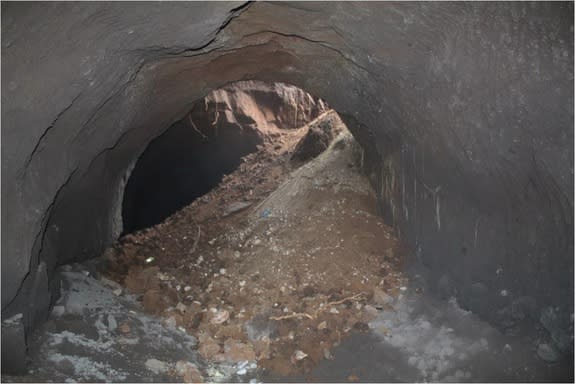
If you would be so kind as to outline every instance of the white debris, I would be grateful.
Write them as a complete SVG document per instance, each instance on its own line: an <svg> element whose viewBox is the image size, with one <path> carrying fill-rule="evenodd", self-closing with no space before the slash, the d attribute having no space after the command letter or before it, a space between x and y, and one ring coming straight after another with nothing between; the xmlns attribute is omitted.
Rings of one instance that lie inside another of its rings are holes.
<svg viewBox="0 0 575 384"><path fill-rule="evenodd" d="M123 381L126 379L126 375L122 372L114 369L108 364L92 360L85 357L66 355L58 353L54 353L49 356L49 360L57 364L62 363L67 363L72 364L74 371L74 375L80 377L84 381L115 382Z"/></svg>
<svg viewBox="0 0 575 384"><path fill-rule="evenodd" d="M65 312L65 307L61 305L55 305L52 310L52 314L54 317L58 317L62 316Z"/></svg>
<svg viewBox="0 0 575 384"><path fill-rule="evenodd" d="M149 264L150 263L154 261L154 257L149 257L145 259L145 263Z"/></svg>
<svg viewBox="0 0 575 384"><path fill-rule="evenodd" d="M114 331L117 329L118 325L116 320L113 315L109 314L107 318L108 324L108 329L113 332Z"/></svg>
<svg viewBox="0 0 575 384"><path fill-rule="evenodd" d="M293 358L297 361L299 361L305 359L308 355L302 351L300 350L296 350L294 353Z"/></svg>
<svg viewBox="0 0 575 384"><path fill-rule="evenodd" d="M21 313L19 313L3 321L3 323L7 324L14 324L18 322L23 318L23 314Z"/></svg>
<svg viewBox="0 0 575 384"><path fill-rule="evenodd" d="M156 374L160 374L165 373L168 369L168 367L166 363L162 361L155 359L148 359L145 363L146 368L148 368L148 369Z"/></svg>
<svg viewBox="0 0 575 384"><path fill-rule="evenodd" d="M214 313L211 318L210 321L211 324L219 324L223 323L228 320L230 315L228 311L223 309L218 311L217 309L213 308L212 307L211 312Z"/></svg>

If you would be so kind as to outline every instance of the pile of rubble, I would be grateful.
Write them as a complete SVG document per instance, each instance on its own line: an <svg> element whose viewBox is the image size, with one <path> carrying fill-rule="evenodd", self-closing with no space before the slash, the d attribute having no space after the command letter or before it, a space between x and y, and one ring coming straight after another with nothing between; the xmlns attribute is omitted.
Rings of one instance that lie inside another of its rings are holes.
<svg viewBox="0 0 575 384"><path fill-rule="evenodd" d="M309 125L332 126L333 140L326 151L306 164L295 163L297 143L306 140L307 127L267 137L258 152L245 157L241 166L233 173L226 176L218 187L155 227L126 236L106 252L107 276L121 284L129 293L138 295L146 312L163 317L165 324L181 329L197 338L199 354L208 362L232 364L240 376L257 367L282 375L307 372L322 359L332 359L331 350L352 331L369 332L369 322L380 310L390 309L393 297L405 289L405 279L399 271L403 251L399 242L375 212L375 196L360 169L361 150L335 112L327 112ZM197 381L199 377L189 374L184 380Z"/></svg>

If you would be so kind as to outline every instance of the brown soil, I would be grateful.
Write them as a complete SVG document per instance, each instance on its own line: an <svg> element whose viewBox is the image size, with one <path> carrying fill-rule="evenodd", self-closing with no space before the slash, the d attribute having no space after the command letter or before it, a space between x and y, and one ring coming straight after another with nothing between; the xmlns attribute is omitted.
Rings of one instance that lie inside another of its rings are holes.
<svg viewBox="0 0 575 384"><path fill-rule="evenodd" d="M276 130L264 132L265 138L257 153L246 156L238 169L225 177L218 187L155 227L126 236L105 253L109 264L108 276L124 285L132 293L141 294L144 309L165 318L198 338L200 354L211 362L257 360L258 365L281 375L306 372L323 358L331 358L330 350L352 331L369 331L368 322L380 308L388 306L405 281L399 272L402 249L392 232L375 213L375 197L367 181L359 172L359 148L335 112L327 112L309 125L328 122L334 127L336 138L327 151L304 165L292 163L290 159L297 144L307 132L307 126L297 130Z"/></svg>

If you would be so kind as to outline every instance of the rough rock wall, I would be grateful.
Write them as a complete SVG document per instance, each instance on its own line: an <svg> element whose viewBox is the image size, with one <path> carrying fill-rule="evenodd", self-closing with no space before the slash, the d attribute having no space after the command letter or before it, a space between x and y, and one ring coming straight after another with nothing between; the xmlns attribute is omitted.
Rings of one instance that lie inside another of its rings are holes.
<svg viewBox="0 0 575 384"><path fill-rule="evenodd" d="M218 124L228 124L256 128L263 132L273 129L292 129L302 127L328 109L324 102L301 89L291 85L280 83L271 84L259 81L240 81L215 90L206 96L203 103L197 103L191 111L191 115L198 126L214 126Z"/></svg>
<svg viewBox="0 0 575 384"><path fill-rule="evenodd" d="M456 295L463 304L496 321L509 322L509 313L519 299L533 304L532 318L538 318L545 307L553 306L563 330L573 309L573 3L253 3L245 5L217 3L2 3L2 316L23 312L26 325L45 317L51 273L57 264L97 255L118 234L117 208L128 168L153 137L186 114L195 100L233 81L254 79L292 83L324 99L343 116L366 149L365 162L380 196L382 213L393 222L431 278L437 278L439 292Z"/></svg>

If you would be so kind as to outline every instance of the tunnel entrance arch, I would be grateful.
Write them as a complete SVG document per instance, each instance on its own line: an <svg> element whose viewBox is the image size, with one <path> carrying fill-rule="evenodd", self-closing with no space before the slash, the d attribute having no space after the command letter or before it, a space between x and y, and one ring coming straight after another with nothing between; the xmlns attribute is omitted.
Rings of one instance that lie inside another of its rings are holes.
<svg viewBox="0 0 575 384"><path fill-rule="evenodd" d="M240 163L242 157L257 150L264 140L273 140L278 134L275 130L301 128L329 108L323 101L294 86L281 83L266 83L258 81L239 81L214 91L194 104L185 117L172 125L158 137L151 141L138 159L126 185L122 205L123 235L155 225L216 186L225 174L232 172Z"/></svg>

